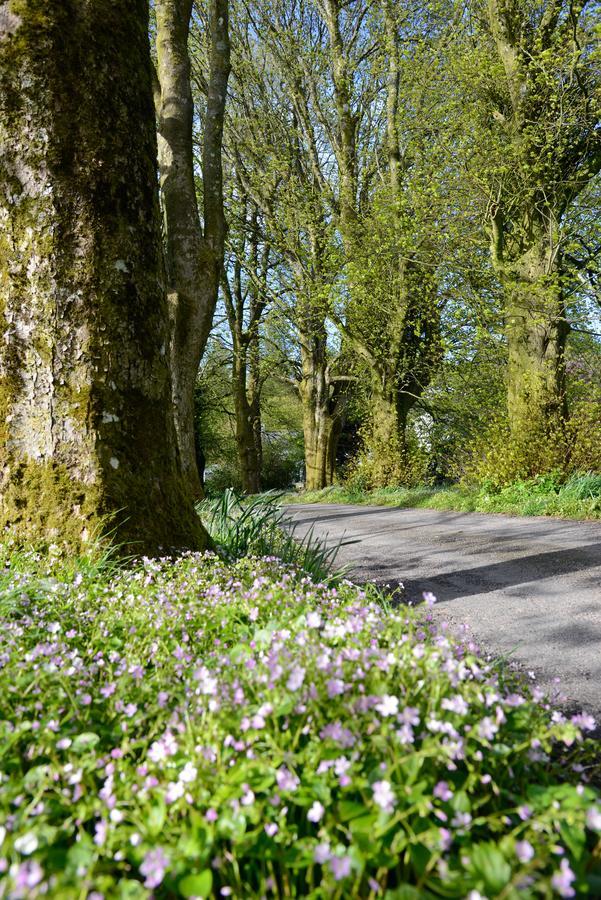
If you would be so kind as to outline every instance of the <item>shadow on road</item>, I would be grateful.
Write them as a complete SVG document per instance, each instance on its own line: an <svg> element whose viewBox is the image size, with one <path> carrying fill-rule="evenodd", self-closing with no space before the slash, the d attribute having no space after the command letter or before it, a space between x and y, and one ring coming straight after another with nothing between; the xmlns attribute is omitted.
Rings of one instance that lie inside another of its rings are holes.
<svg viewBox="0 0 601 900"><path fill-rule="evenodd" d="M601 566L601 543L594 543L577 548L541 553L528 556L440 574L431 578L404 581L408 597L419 597L423 591L430 591L435 594L439 602L445 602L563 575ZM386 583L386 569L398 576L399 562L385 566L380 565L378 583ZM556 599L561 602L561 594Z"/></svg>

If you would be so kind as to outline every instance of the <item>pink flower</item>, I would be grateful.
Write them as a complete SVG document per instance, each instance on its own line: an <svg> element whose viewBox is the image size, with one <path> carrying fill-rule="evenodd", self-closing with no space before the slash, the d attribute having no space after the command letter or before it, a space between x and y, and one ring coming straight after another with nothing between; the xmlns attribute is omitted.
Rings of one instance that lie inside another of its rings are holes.
<svg viewBox="0 0 601 900"><path fill-rule="evenodd" d="M291 792L296 791L299 786L300 782L297 776L290 772L286 767L282 766L276 771L276 779L279 789L283 791L289 791Z"/></svg>
<svg viewBox="0 0 601 900"><path fill-rule="evenodd" d="M274 837L278 833L279 829L278 824L271 822L273 823L268 823L263 827L268 837Z"/></svg>
<svg viewBox="0 0 601 900"><path fill-rule="evenodd" d="M38 862L34 860L22 863L18 868L15 879L15 887L19 890L25 890L36 887L42 881L44 874L42 869Z"/></svg>
<svg viewBox="0 0 601 900"><path fill-rule="evenodd" d="M314 852L314 861L319 864L322 865L330 859L331 855L330 849L330 845L326 843L321 843L316 846Z"/></svg>
<svg viewBox="0 0 601 900"><path fill-rule="evenodd" d="M534 849L530 843L526 840L517 842L515 848L518 859L521 863L528 863L534 856Z"/></svg>
<svg viewBox="0 0 601 900"><path fill-rule="evenodd" d="M95 828L94 842L97 846L101 846L105 843L107 834L107 823L101 819L100 821L96 823Z"/></svg>
<svg viewBox="0 0 601 900"><path fill-rule="evenodd" d="M453 791L449 787L447 781L441 781L436 784L433 791L433 795L437 798L446 801L451 799L453 795Z"/></svg>
<svg viewBox="0 0 601 900"><path fill-rule="evenodd" d="M571 717L571 722L582 730L591 731L595 729L596 725L595 719L590 715L583 713Z"/></svg>
<svg viewBox="0 0 601 900"><path fill-rule="evenodd" d="M145 880L144 884L147 888L152 889L158 886L163 880L169 861L162 847L156 847L147 853L140 867L140 873L144 876Z"/></svg>
<svg viewBox="0 0 601 900"><path fill-rule="evenodd" d="M498 725L489 717L484 717L478 725L478 733L481 738L489 741L493 739L498 730Z"/></svg>
<svg viewBox="0 0 601 900"><path fill-rule="evenodd" d="M350 875L351 871L351 862L350 857L346 856L340 857L331 857L330 861L330 866L336 881L342 880Z"/></svg>
<svg viewBox="0 0 601 900"><path fill-rule="evenodd" d="M601 832L601 807L595 806L590 808L587 812L586 821L588 828L594 831Z"/></svg>
<svg viewBox="0 0 601 900"><path fill-rule="evenodd" d="M440 848L444 851L447 851L450 847L452 843L452 833L448 829L444 828L440 828L439 831L440 835L439 844Z"/></svg>
<svg viewBox="0 0 601 900"><path fill-rule="evenodd" d="M305 669L299 666L295 666L291 671L286 685L289 691L296 691L302 686L305 676Z"/></svg>
<svg viewBox="0 0 601 900"><path fill-rule="evenodd" d="M205 819L209 822L214 822L218 819L218 815L217 811L213 808L209 808L205 814Z"/></svg>
<svg viewBox="0 0 601 900"><path fill-rule="evenodd" d="M335 678L328 680L326 687L327 689L328 697L331 699L343 693L344 691L344 683L342 680Z"/></svg>
<svg viewBox="0 0 601 900"><path fill-rule="evenodd" d="M153 743L149 750L148 757L154 762L160 762L171 756L176 754L178 747L176 740L170 732L166 732L163 737Z"/></svg>
<svg viewBox="0 0 601 900"><path fill-rule="evenodd" d="M567 898L575 897L576 893L571 885L577 879L574 873L571 869L567 860L563 859L561 862L560 870L553 875L551 882L552 886L562 898Z"/></svg>

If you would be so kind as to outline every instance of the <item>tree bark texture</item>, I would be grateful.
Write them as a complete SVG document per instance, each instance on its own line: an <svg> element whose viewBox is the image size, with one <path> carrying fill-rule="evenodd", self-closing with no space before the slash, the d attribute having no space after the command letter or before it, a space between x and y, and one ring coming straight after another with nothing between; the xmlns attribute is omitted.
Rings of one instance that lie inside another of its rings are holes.
<svg viewBox="0 0 601 900"><path fill-rule="evenodd" d="M320 490L332 484L335 476L336 452L342 426L344 403L344 387L330 378L325 327L320 335L316 328L305 330L299 328L301 347L302 376L299 385L299 392L302 406L305 459L305 486L307 490Z"/></svg>
<svg viewBox="0 0 601 900"><path fill-rule="evenodd" d="M547 2L537 30L533 32L527 12L518 4L505 4L497 0L488 0L488 20L493 46L504 71L507 98L494 117L512 155L517 181L509 183L508 196L495 184L496 199L490 205L491 258L503 289L508 350L508 415L513 436L529 444L561 425L568 415L565 387L565 351L569 328L562 286L561 221L570 204L601 166L598 112L591 104L586 87L590 60L585 53L574 54L574 39L583 5L569 6L569 28L564 23L562 2ZM557 73L546 67L551 50L557 62Z"/></svg>
<svg viewBox="0 0 601 900"><path fill-rule="evenodd" d="M106 520L134 553L179 547L201 547L207 542L181 472L172 416L168 316L164 285L156 181L156 145L152 99L146 0L100 0L86 5L76 0L11 0L0 4L0 311L4 333L0 349L0 437L1 525L13 526L22 538L84 544Z"/></svg>
<svg viewBox="0 0 601 900"><path fill-rule="evenodd" d="M194 105L191 91L188 40L192 0L156 0L158 80L155 84L155 102L158 124L158 158L166 244L166 261L172 328L170 347L173 381L173 400L178 441L184 469L192 490L198 496L202 495L195 445L194 414L194 392L200 361L211 329L218 293L223 260L226 227L224 219L221 154L227 85L230 68L227 0L209 0L211 40L210 72L203 138L202 170L204 230L199 215L195 178L193 140Z"/></svg>
<svg viewBox="0 0 601 900"><path fill-rule="evenodd" d="M567 418L565 354L569 328L560 281L549 236L541 231L537 239L534 235L520 256L497 266L505 297L505 326L508 348L508 369L507 380L509 421L512 432L522 440L538 439L549 429L554 429Z"/></svg>

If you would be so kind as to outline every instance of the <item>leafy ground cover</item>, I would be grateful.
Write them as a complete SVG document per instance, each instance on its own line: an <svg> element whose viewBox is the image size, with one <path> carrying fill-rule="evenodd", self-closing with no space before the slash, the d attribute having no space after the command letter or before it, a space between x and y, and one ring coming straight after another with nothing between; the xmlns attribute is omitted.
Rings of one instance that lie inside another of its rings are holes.
<svg viewBox="0 0 601 900"><path fill-rule="evenodd" d="M503 488L496 488L487 484L476 486L454 485L439 487L427 485L407 488L399 487L382 488L369 491L353 490L340 484L320 491L286 494L285 503L340 503L393 506L407 508L426 508L467 512L500 513L525 516L539 515L578 519L601 519L601 474L578 474L562 480L550 475L519 481Z"/></svg>
<svg viewBox="0 0 601 900"><path fill-rule="evenodd" d="M597 896L601 893L601 802L583 732L593 725L585 715L568 719L549 708L542 696L504 683L468 645L433 627L428 610L388 609L379 598L345 582L329 587L272 558L225 563L211 554L142 562L126 570L98 570L86 565L47 569L46 561L28 554L6 558L1 575L0 722L0 896L7 897L113 898L164 897L434 897L505 898Z"/></svg>

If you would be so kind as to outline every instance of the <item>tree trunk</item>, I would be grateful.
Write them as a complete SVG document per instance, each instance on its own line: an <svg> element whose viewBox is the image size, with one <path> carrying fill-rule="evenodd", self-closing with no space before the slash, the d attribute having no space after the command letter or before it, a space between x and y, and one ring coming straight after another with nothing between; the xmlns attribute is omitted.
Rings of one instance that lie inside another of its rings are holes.
<svg viewBox="0 0 601 900"><path fill-rule="evenodd" d="M335 476L336 449L341 429L341 410L334 386L330 384L328 372L326 341L326 336L305 335L301 333L302 378L299 387L302 408L305 457L305 486L307 490L320 490L332 484Z"/></svg>
<svg viewBox="0 0 601 900"><path fill-rule="evenodd" d="M155 84L155 105L157 113L160 185L163 206L169 300L172 320L171 354L175 421L183 467L194 495L203 496L198 470L194 431L194 393L200 361L211 329L217 299L224 252L225 226L223 207L221 156L224 111L229 70L228 0L210 0L211 47L210 74L203 143L204 234L199 217L194 171L193 124L194 107L190 81L190 65L187 47L192 0L156 0L158 80Z"/></svg>
<svg viewBox="0 0 601 900"><path fill-rule="evenodd" d="M508 345L508 414L512 432L522 440L537 439L542 433L560 425L568 417L565 387L565 350L569 329L558 275L550 264L548 248L542 243L529 248L517 262L505 268L502 278L505 296L506 330Z"/></svg>
<svg viewBox="0 0 601 900"><path fill-rule="evenodd" d="M236 430L236 442L240 467L243 491L247 494L255 494L260 492L261 468L261 459L259 447L257 446L255 422L256 414L256 403L249 402L247 391L247 375L246 354L237 353L235 348L234 352L233 383Z"/></svg>
<svg viewBox="0 0 601 900"><path fill-rule="evenodd" d="M0 347L0 438L1 524L13 526L20 539L57 541L79 547L107 523L117 529L117 537L136 553L206 545L206 535L196 517L180 464L171 407L171 385L168 355L169 329L163 275L156 183L156 154L146 0L98 0L90 5L74 0L11 2L0 6L0 308L5 334Z"/></svg>

